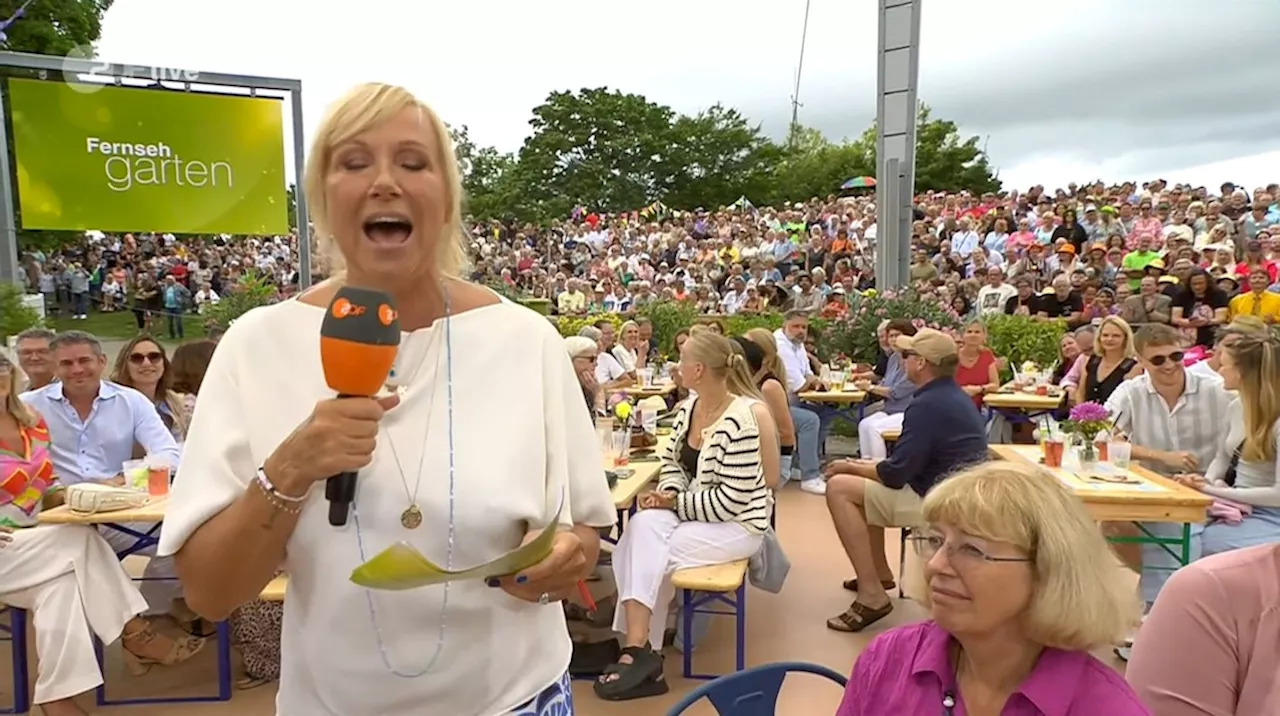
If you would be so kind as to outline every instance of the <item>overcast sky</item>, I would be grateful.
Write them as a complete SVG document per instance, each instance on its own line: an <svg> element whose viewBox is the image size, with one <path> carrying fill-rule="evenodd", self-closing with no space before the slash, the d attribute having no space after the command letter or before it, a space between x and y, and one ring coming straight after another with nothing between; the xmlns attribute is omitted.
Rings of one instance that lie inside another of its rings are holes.
<svg viewBox="0 0 1280 716"><path fill-rule="evenodd" d="M635 92L689 114L717 102L737 107L777 138L786 131L799 51L805 0L468 0L362 0L356 3L292 0L116 0L105 20L98 54L102 59L192 70L301 78L307 134L312 131L329 103L358 81L383 81L405 85L434 106L449 123L467 125L476 142L515 151L527 135L530 112L550 91L602 86ZM1144 181L1157 177L1214 186L1228 180L1254 187L1280 178L1280 102L1275 69L1280 58L1280 3L1275 0L1083 0L1042 10L1023 0L925 0L919 94L939 116L958 122L964 135L981 135L1006 187L1061 186L1072 180ZM800 120L834 138L858 136L875 117L877 4L871 0L812 0L800 98Z"/></svg>

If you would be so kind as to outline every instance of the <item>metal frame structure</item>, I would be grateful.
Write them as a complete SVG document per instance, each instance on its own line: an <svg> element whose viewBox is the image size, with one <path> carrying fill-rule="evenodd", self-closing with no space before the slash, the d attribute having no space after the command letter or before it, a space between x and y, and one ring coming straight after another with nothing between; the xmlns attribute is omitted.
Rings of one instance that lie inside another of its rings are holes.
<svg viewBox="0 0 1280 716"><path fill-rule="evenodd" d="M61 81L70 76L89 75L112 79L118 85L125 79L160 78L155 82L162 86L154 91L192 92L192 87L221 87L246 89L254 96L261 90L287 93L292 107L292 116L295 181L299 185L304 172L304 151L301 80L215 73L180 73L181 79L167 79L172 74L167 69L109 63L97 60L7 52L0 52L0 70L15 69L35 72L40 80ZM0 280L21 282L14 203L13 175L8 151L0 151ZM301 288L309 287L311 280L311 236L305 197L300 186L295 190L299 261L299 282ZM6 109L7 93L0 93L0 147L8 147L8 131ZM181 85L182 89L169 89L163 85Z"/></svg>
<svg viewBox="0 0 1280 716"><path fill-rule="evenodd" d="M876 283L881 289L905 286L909 277L915 170L921 0L879 0L879 35L877 101L877 179L876 196L877 220Z"/></svg>

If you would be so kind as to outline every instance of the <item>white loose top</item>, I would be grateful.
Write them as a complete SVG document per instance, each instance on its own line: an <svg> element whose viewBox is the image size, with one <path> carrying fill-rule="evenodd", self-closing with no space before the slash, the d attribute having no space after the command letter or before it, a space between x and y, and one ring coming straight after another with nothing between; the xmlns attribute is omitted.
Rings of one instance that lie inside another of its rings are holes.
<svg viewBox="0 0 1280 716"><path fill-rule="evenodd" d="M403 401L384 418L372 464L360 472L355 506L367 559L400 540L409 543L435 563L457 569L479 565L519 546L527 531L546 525L564 493L563 525L611 526L616 518L593 428L561 337L543 316L505 301L452 317L453 437L455 464L455 543L451 566L448 554L449 492L449 430L444 321L403 336L395 371ZM316 483L288 545L285 569L290 579L284 612L278 716L419 716L424 713L472 716L507 714L564 675L572 650L561 606L525 603L479 581L453 583L443 615L444 585L400 592L368 591L349 582L350 573L362 562L354 519L341 529L329 525L322 484ZM323 379L318 336L324 309L294 300L246 313L223 337L206 374L161 534L160 555L173 555L198 527L232 503L248 488L260 464L309 414L316 402L334 396ZM423 670L436 654L443 620L443 645L431 671L413 680L393 675L383 664L367 594L371 599L387 658L396 672L412 674ZM417 500L425 519L417 530L403 529L399 519L420 476Z"/></svg>

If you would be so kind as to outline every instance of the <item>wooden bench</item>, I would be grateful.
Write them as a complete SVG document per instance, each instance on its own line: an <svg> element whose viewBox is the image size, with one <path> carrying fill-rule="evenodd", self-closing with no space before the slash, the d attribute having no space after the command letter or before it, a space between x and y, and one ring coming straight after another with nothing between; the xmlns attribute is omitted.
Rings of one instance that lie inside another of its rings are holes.
<svg viewBox="0 0 1280 716"><path fill-rule="evenodd" d="M284 601L288 583L288 579L287 575L281 575L271 580L262 590L259 598L265 601L276 602L280 602Z"/></svg>
<svg viewBox="0 0 1280 716"><path fill-rule="evenodd" d="M885 443L887 455L891 455L896 444L901 438L901 430L890 430L883 433L882 437Z"/></svg>
<svg viewBox="0 0 1280 716"><path fill-rule="evenodd" d="M731 616L735 617L735 671L745 670L746 578L749 560L743 559L728 563L677 570L671 577L672 585L681 593L681 606L682 632L687 642L691 640L693 632L693 618L695 613ZM682 650L684 678L705 680L716 679L718 674L694 674L692 660L693 644L686 643ZM728 610L711 608L722 604Z"/></svg>

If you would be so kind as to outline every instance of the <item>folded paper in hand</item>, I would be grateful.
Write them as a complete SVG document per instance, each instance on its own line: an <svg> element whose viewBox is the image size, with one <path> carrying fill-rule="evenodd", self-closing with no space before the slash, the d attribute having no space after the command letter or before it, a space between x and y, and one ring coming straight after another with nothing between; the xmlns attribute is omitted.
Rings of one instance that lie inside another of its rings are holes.
<svg viewBox="0 0 1280 716"><path fill-rule="evenodd" d="M412 546L402 541L396 543L353 570L350 578L353 583L370 589L400 591L464 580L479 580L515 574L539 563L551 553L564 503L563 492L555 513L544 529L533 539L513 551L481 565L461 570L448 570L433 563Z"/></svg>

